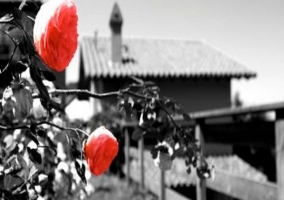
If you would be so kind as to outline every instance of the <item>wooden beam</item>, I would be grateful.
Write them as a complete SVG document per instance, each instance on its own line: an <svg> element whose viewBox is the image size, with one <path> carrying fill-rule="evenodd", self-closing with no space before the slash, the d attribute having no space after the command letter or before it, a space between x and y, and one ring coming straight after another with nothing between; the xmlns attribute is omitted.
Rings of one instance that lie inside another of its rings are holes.
<svg viewBox="0 0 284 200"><path fill-rule="evenodd" d="M151 175L144 178L145 182L145 188L152 192L156 195L161 199L161 184L159 184L159 181L156 181L156 179L163 179L161 178L163 177L155 176L156 178L154 181ZM190 199L169 188L164 185L165 195L165 199L172 200L190 200ZM131 171L130 169L130 178L139 183L141 181L138 169L138 168L133 167ZM129 153L130 153L130 157L134 158L135 160L139 159L139 150L136 148L131 147ZM145 150L144 152L144 156L145 160L146 160L153 159L149 150ZM125 173L126 168L123 168L123 169ZM159 170L160 169L157 169L157 173ZM152 163L151 161L152 165L155 165ZM150 173L154 173L156 172L152 172ZM161 175L161 174L162 173L158 174Z"/></svg>
<svg viewBox="0 0 284 200"><path fill-rule="evenodd" d="M204 150L204 142L203 129L202 129L204 125L204 120L199 120L196 122L195 129L195 137L199 144L201 148L201 151ZM197 177L196 184L196 192L197 200L206 200L206 181L204 180L202 180ZM202 151L201 153L203 153Z"/></svg>
<svg viewBox="0 0 284 200"><path fill-rule="evenodd" d="M190 113L190 117L193 119L213 118L220 117L224 117L229 116L246 114L251 113L255 113L271 111L282 109L284 108L284 102L278 102L280 103L268 104L256 106L243 107L233 108L222 108L204 111L202 111Z"/></svg>
<svg viewBox="0 0 284 200"><path fill-rule="evenodd" d="M140 173L140 189L143 190L144 190L145 186L144 171L144 141L143 136L139 141L138 145L139 151L139 157Z"/></svg>
<svg viewBox="0 0 284 200"><path fill-rule="evenodd" d="M284 109L283 109L276 112L275 132L276 146L276 169L277 175L276 173L277 188L278 200L283 200L284 198Z"/></svg>
<svg viewBox="0 0 284 200"><path fill-rule="evenodd" d="M129 132L127 128L124 129L125 141L125 157L126 173L126 179L127 185L129 185L130 175L130 157L129 153L130 145Z"/></svg>
<svg viewBox="0 0 284 200"><path fill-rule="evenodd" d="M165 187L165 172L162 170L160 170L160 200L166 200Z"/></svg>

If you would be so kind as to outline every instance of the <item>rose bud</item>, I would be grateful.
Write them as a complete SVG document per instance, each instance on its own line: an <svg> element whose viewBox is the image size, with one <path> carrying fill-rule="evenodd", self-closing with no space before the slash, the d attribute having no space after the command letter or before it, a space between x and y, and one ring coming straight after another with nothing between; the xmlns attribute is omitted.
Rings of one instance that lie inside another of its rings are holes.
<svg viewBox="0 0 284 200"><path fill-rule="evenodd" d="M86 160L91 173L97 176L103 174L109 167L111 163L116 156L118 152L118 148L119 149L117 140L110 131L103 126L102 126L98 128L93 132L91 134L87 140L84 145L84 149L85 157Z"/></svg>
<svg viewBox="0 0 284 200"><path fill-rule="evenodd" d="M64 70L69 64L74 55L77 48L78 39L77 26L78 19L76 6L73 0L50 0L42 5L35 19L34 30L34 42L37 52L48 67L51 69L59 72Z"/></svg>

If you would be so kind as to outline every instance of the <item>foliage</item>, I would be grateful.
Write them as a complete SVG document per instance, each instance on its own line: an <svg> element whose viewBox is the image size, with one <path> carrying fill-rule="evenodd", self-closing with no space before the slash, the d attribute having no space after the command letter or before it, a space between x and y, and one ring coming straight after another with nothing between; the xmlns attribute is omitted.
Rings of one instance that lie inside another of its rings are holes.
<svg viewBox="0 0 284 200"><path fill-rule="evenodd" d="M159 159L159 154L167 155L165 159L159 161L168 166L164 169L169 169L168 163L177 156L184 157L188 172L192 166L196 167L199 178L205 178L210 176L210 170L200 151L191 129L182 127L176 123L173 117L179 115L185 120L191 118L181 108L178 103L159 95L159 88L153 83L134 78L132 84L121 90L102 94L92 93L85 90L61 90L46 86L55 80L54 74L44 62L35 49L32 33L34 21L21 10L15 8L13 11L0 19L0 32L9 37L14 48L7 64L0 73L6 73L11 75L11 81L3 83L6 88L1 96L0 117L1 144L0 149L0 199L35 199L39 198L50 199L67 199L71 195L76 195L78 188L84 190L83 184L88 183L87 172L85 165L85 154L82 142L88 138L89 127L76 123L71 123L64 112L64 103L61 98L67 95L85 95L89 97L101 99L110 98L117 98L119 111L124 114L113 120L130 119L138 119L139 125L134 129L133 139L137 141L144 137L150 137L155 139L159 142L152 150L153 159ZM23 78L23 72L29 72L30 79Z"/></svg>

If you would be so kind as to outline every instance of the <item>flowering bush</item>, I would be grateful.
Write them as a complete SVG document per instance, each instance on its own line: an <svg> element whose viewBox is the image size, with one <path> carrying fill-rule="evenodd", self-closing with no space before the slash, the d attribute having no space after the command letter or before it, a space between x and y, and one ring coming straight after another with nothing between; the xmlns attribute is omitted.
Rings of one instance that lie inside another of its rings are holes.
<svg viewBox="0 0 284 200"><path fill-rule="evenodd" d="M57 79L50 69L57 71L63 71L69 63L77 47L77 17L75 3L71 0L50 0L42 6L34 22L21 8L26 4L24 0L19 9L16 8L0 19L0 31L9 38L14 45L14 49L6 66L0 71L0 75L8 71L12 75L11 79L3 84L6 87L1 95L0 114L0 196L6 199L35 199L39 198L50 199L66 199L70 196L78 196L78 188L84 191L83 183L87 184L90 175L89 171L95 175L100 175L108 169L112 161L119 152L118 143L121 136L114 137L112 133L102 126L93 131L82 123L71 123L65 113L61 97L65 95L83 95L98 99L109 98L118 98L118 110L124 118L139 120L131 138L137 141L144 137L149 136L156 139L158 143L152 150L152 154L157 166L164 170L170 169L172 160L177 156L184 157L186 166L191 170L191 166L196 167L199 176L203 178L210 172L190 129L182 127L175 122L172 115L181 115L184 120L188 120L190 116L183 111L178 103L159 95L159 88L151 82L147 82L133 77L133 83L121 90L103 94L92 93L80 90L61 90L50 87L51 83ZM107 127L121 119L114 120L115 116L111 115L102 125ZM29 72L30 79L23 78L22 72Z"/></svg>

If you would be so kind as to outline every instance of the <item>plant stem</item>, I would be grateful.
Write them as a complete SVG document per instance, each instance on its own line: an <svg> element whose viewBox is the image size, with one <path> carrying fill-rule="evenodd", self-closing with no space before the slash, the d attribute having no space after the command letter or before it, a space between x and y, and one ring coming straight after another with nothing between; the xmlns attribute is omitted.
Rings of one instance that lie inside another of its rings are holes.
<svg viewBox="0 0 284 200"><path fill-rule="evenodd" d="M38 123L37 122L36 126L43 125L41 124L46 124L57 128L61 130L67 130L76 132L76 135L79 131L80 132L87 136L87 137L90 135L85 132L77 128L63 127L52 123L47 121L42 121Z"/></svg>
<svg viewBox="0 0 284 200"><path fill-rule="evenodd" d="M22 0L22 1L18 9L20 10L24 9L22 8L26 5L26 1L28 0Z"/></svg>
<svg viewBox="0 0 284 200"><path fill-rule="evenodd" d="M112 97L116 97L120 95L121 94L127 94L134 97L141 98L146 98L146 97L140 94L129 91L129 87L125 89L118 91L116 91L104 93L93 93L87 90L73 89L69 89L65 90L61 89L56 89L49 92L50 95L83 95L94 98L101 99ZM38 98L37 94L32 97L34 98Z"/></svg>
<svg viewBox="0 0 284 200"><path fill-rule="evenodd" d="M29 127L27 126L19 126L11 127L1 126L0 124L0 130L5 130L9 131L10 130L23 129L29 129Z"/></svg>

